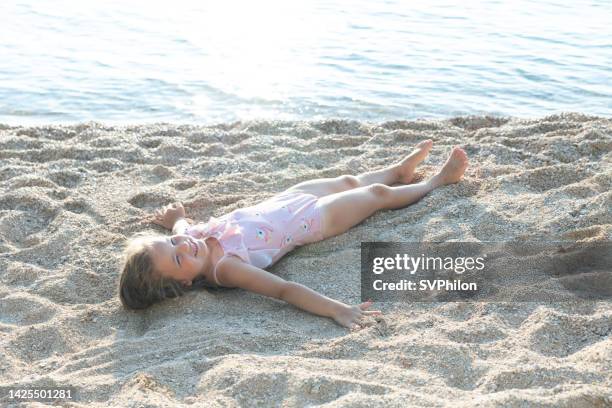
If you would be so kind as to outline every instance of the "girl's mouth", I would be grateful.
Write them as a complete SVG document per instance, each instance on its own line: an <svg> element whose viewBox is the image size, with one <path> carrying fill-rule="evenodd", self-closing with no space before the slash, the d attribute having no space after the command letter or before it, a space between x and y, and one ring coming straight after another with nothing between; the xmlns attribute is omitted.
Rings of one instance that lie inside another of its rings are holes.
<svg viewBox="0 0 612 408"><path fill-rule="evenodd" d="M199 251L197 250L199 249L197 243L196 243L192 241L190 241L190 242L194 248L194 256L198 256L197 255Z"/></svg>

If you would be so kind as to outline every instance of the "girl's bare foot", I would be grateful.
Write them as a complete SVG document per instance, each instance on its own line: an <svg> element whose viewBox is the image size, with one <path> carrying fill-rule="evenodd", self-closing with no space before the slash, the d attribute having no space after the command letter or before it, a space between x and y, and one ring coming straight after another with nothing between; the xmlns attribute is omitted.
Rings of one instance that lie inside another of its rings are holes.
<svg viewBox="0 0 612 408"><path fill-rule="evenodd" d="M426 140L418 143L413 152L401 161L398 165L398 183L409 184L413 179L416 166L424 160L427 156L432 147L433 142L430 138Z"/></svg>
<svg viewBox="0 0 612 408"><path fill-rule="evenodd" d="M438 174L435 175L430 181L434 183L436 187L456 183L460 180L468 166L468 158L466 152L462 149L458 147L454 147L449 157Z"/></svg>

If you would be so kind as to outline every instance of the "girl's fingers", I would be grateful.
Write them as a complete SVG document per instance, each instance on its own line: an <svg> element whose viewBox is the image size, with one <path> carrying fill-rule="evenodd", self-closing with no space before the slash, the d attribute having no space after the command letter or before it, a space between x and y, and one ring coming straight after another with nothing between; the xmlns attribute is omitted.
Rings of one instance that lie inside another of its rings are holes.
<svg viewBox="0 0 612 408"><path fill-rule="evenodd" d="M380 315L383 313L380 311L364 311L363 313L366 315Z"/></svg>
<svg viewBox="0 0 612 408"><path fill-rule="evenodd" d="M366 309L370 306L371 306L373 302L370 300L369 300L365 302L358 306L363 310Z"/></svg>

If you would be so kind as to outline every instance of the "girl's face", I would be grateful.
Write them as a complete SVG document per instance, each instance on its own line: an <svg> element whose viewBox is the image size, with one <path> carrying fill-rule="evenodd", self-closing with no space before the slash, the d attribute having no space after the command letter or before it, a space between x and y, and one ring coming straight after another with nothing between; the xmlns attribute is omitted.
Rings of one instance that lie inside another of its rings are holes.
<svg viewBox="0 0 612 408"><path fill-rule="evenodd" d="M165 277L174 279L182 283L183 285L190 286L193 280L198 276L204 274L205 268L209 267L210 261L210 251L204 240L196 239L188 235L171 235L173 236L155 238L153 245L152 258L157 270Z"/></svg>

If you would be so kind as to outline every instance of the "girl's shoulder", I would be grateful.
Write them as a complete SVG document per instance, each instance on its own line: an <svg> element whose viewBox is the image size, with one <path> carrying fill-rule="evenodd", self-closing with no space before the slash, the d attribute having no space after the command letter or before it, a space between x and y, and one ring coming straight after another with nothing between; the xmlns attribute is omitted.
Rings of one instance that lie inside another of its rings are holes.
<svg viewBox="0 0 612 408"><path fill-rule="evenodd" d="M239 256L235 254L230 253L228 254L224 254L222 258L218 261L215 267L213 272L213 276L218 286L231 288L235 288L237 286L229 284L230 280L227 276L234 269L242 264L246 264L246 262L239 257Z"/></svg>

